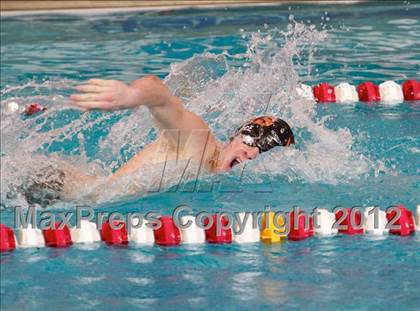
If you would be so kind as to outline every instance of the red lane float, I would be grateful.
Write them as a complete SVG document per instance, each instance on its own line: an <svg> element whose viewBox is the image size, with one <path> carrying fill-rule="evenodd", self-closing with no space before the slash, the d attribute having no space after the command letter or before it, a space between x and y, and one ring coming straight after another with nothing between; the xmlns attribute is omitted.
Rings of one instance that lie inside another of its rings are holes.
<svg viewBox="0 0 420 311"><path fill-rule="evenodd" d="M161 222L160 228L154 230L155 243L162 246L168 246L179 245L181 242L181 237L179 228L175 224L173 220L170 216L162 216L158 218Z"/></svg>
<svg viewBox="0 0 420 311"><path fill-rule="evenodd" d="M16 247L16 242L13 230L10 228L2 224L0 224L0 252L13 251Z"/></svg>
<svg viewBox="0 0 420 311"><path fill-rule="evenodd" d="M32 104L28 104L25 108L24 113L26 116L31 116L39 112L46 110L46 108L41 106L39 103L30 103Z"/></svg>
<svg viewBox="0 0 420 311"><path fill-rule="evenodd" d="M357 90L359 98L360 101L367 102L379 101L381 100L378 86L369 81L360 84L357 86Z"/></svg>
<svg viewBox="0 0 420 311"><path fill-rule="evenodd" d="M402 85L402 87L405 101L406 100L420 100L420 82L419 82L415 80L406 80Z"/></svg>
<svg viewBox="0 0 420 311"><path fill-rule="evenodd" d="M336 221L340 221L339 226L344 226L345 228L340 229L339 227L338 232L345 234L351 235L358 234L363 234L364 230L362 224L362 216L359 210L352 213L352 210L349 208L345 208L347 209L342 209L338 210L335 214ZM345 213L345 215L342 214ZM355 226L352 225L354 224Z"/></svg>
<svg viewBox="0 0 420 311"><path fill-rule="evenodd" d="M110 222L108 221L103 224L101 229L100 232L101 239L106 243L110 245L124 245L128 244L128 236L125 223L121 221L113 221L113 224L112 222L114 228L112 228Z"/></svg>
<svg viewBox="0 0 420 311"><path fill-rule="evenodd" d="M313 236L314 234L313 217L305 214L302 210L298 214L298 219L296 220L294 211L289 214L289 225L290 229L288 237L289 240L297 241L306 239ZM297 227L295 226L296 221Z"/></svg>
<svg viewBox="0 0 420 311"><path fill-rule="evenodd" d="M58 229L61 224L61 223L56 222L51 229L45 229L43 230L43 234L46 246L53 247L67 247L71 245L72 243L71 237L69 229L65 224L62 229Z"/></svg>
<svg viewBox="0 0 420 311"><path fill-rule="evenodd" d="M394 226L399 227L395 229L391 227L389 231L391 234L405 236L413 234L415 230L414 219L412 212L402 205L398 205L391 210L387 212L386 216L390 226ZM400 214L398 218L397 211L398 210Z"/></svg>
<svg viewBox="0 0 420 311"><path fill-rule="evenodd" d="M208 243L219 244L232 243L232 232L231 228L226 228L229 223L229 219L225 216L222 216L215 214L212 217L212 222L209 228L205 230L205 236ZM204 225L207 226L209 225L209 220L205 218ZM220 233L218 235L217 228L219 226ZM220 223L218 224L218 220Z"/></svg>
<svg viewBox="0 0 420 311"><path fill-rule="evenodd" d="M323 82L318 85L313 87L313 90L314 96L317 102L327 103L332 102L336 102L335 90L334 87L329 84L325 82Z"/></svg>

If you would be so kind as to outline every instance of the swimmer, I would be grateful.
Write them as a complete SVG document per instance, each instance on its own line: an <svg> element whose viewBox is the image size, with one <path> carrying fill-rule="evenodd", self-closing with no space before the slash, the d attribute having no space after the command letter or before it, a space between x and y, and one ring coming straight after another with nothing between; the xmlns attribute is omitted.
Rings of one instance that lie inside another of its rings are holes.
<svg viewBox="0 0 420 311"><path fill-rule="evenodd" d="M209 172L218 173L230 171L236 165L256 158L260 153L265 152L276 146L288 146L294 143L294 136L290 127L286 122L278 118L270 116L264 116L253 118L238 128L228 144L224 144L216 140L208 125L202 118L185 108L182 103L181 99L171 94L170 90L156 76L148 76L128 84L119 81L94 79L90 80L85 84L75 87L79 94L75 94L70 97L72 104L86 110L96 109L109 111L135 108L139 106L146 106L156 121L170 145L169 152L174 152L168 156L175 158L181 157L195 160L203 164ZM156 162L156 142L147 146L113 174L110 178L114 178L139 170L141 166Z"/></svg>
<svg viewBox="0 0 420 311"><path fill-rule="evenodd" d="M128 84L114 80L91 79L84 84L76 87L77 94L71 95L70 99L72 104L85 111L94 110L114 111L124 109L133 109L140 106L146 106L157 123L160 130L160 135L157 140L147 146L111 175L106 177L105 183L114 182L131 174L141 172L144 168L170 160L186 159L199 165L211 173L221 173L230 171L236 165L257 158L259 154L267 151L277 146L288 146L294 143L294 136L292 130L286 122L274 116L263 116L252 118L239 127L227 143L222 143L215 138L206 122L199 116L184 107L180 98L173 95L167 86L158 78L154 76L147 76ZM54 188L61 184L66 197L84 190L87 185L95 182L95 177L74 170L64 182L54 181ZM167 144L166 153L160 152L163 144ZM133 192L143 190L134 188ZM48 186L46 182L42 186ZM60 198L64 196L54 195Z"/></svg>

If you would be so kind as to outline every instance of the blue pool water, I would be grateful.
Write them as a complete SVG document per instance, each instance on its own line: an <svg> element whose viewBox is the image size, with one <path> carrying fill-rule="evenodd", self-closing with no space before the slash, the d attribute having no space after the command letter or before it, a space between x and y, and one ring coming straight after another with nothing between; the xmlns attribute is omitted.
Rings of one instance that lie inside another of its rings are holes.
<svg viewBox="0 0 420 311"><path fill-rule="evenodd" d="M48 106L48 113L29 120L2 114L2 196L1 223L13 226L13 204L6 195L6 185L38 165L28 161L33 153L56 155L91 171L112 172L156 135L148 114L126 112L109 115L96 112L84 116L67 105L66 100L74 85L93 77L130 81L146 74L154 74L164 78L190 109L204 116L220 139L246 115L260 113L267 93L274 94L270 111L291 120L297 134L296 150L278 152L249 164L244 179L239 181L239 168L228 176L202 178L198 188L193 180L148 196L103 199L95 208L106 212L119 211L123 213L153 211L169 215L178 204L187 204L197 211L258 211L267 207L287 211L297 205L308 212L317 206L332 209L336 206L379 206L384 209L393 204L402 203L412 210L420 203L420 107L418 102L406 102L393 106L379 104L319 105L308 112L315 104L301 103L291 92L299 81L312 85L324 81L332 83L347 82L354 84L369 80L379 83L389 79L400 83L408 79L419 79L420 39L420 4L396 1L381 5L373 3L339 6L287 5L240 9L192 10L141 13L137 12L82 16L70 15L49 15L6 17L1 20L1 105L13 100L19 103L40 102ZM103 244L75 245L67 249L21 249L1 254L1 310L78 309L241 309L303 309L370 310L388 307L416 311L420 305L420 238L418 234L408 237L340 236L277 244L179 246L169 248L130 245L126 248L108 247ZM50 210L61 211L73 210L71 206L55 206Z"/></svg>

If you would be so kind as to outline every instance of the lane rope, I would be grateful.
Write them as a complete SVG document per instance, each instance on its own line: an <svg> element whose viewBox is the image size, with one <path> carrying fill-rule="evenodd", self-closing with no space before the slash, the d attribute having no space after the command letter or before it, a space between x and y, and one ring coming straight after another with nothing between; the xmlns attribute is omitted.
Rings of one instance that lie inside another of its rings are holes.
<svg viewBox="0 0 420 311"><path fill-rule="evenodd" d="M365 102L381 102L384 104L397 104L406 101L420 101L420 83L416 80L407 80L401 85L400 85L393 81L386 81L378 85L376 85L369 81L361 83L357 87L348 83L341 83L334 87L325 81L312 87L302 83L296 90L299 95L307 99L314 100L318 103L342 103Z"/></svg>
<svg viewBox="0 0 420 311"><path fill-rule="evenodd" d="M311 86L304 84L299 85L296 89L297 94L302 97L310 100L314 100L318 103L343 103L366 102L379 102L390 105L402 103L404 101L420 101L420 82L414 79L405 81L402 86L393 81L385 81L378 86L369 81L361 83L357 87L348 83L341 83L334 87L327 82L323 82L315 86ZM48 109L39 103L20 104L15 101L10 101L4 105L3 113L9 115L19 113L27 117L39 114Z"/></svg>
<svg viewBox="0 0 420 311"><path fill-rule="evenodd" d="M3 224L0 225L0 252L12 251L17 248L39 247L68 247L75 243L93 243L102 241L109 245L146 244L164 246L174 246L182 244L193 244L208 243L212 244L249 243L263 242L268 243L278 243L286 240L299 241L315 236L322 237L340 234L353 235L365 234L370 235L381 235L390 234L402 236L413 235L415 231L420 232L420 205L417 206L416 215L403 205L398 205L386 212L374 207L367 207L364 211L347 209L340 209L335 214L325 209L318 209L316 214L307 215L304 211L300 211L296 216L294 211L287 214L290 228L286 231L284 215L278 218L273 210L262 214L261 229L254 227L252 219L248 217L241 233L235 233L240 226L235 222L233 229L228 223L229 219L223 215L213 214L211 218L204 219L205 228L200 228L194 221L194 217L189 215L181 218L183 224L190 220L192 224L186 228L178 228L171 216L160 216L161 227L156 230L144 225L133 229L128 234L125 222L115 221L110 225L109 221L103 224L101 230L97 230L96 224L83 219L79 228L74 227L70 228L66 225L59 229L60 223L56 222L52 228L43 230L34 228L30 225L26 228L22 227L16 230L16 236L13 229ZM239 217L242 223L245 217L245 213L240 213ZM341 226L337 228L332 225L337 222ZM395 225L389 229L387 225ZM218 229L218 220L221 225Z"/></svg>

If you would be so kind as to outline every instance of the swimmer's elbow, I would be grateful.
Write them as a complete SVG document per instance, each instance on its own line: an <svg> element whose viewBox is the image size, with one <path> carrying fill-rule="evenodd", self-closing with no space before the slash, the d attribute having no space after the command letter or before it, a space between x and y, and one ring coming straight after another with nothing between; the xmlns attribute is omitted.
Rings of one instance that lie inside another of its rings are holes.
<svg viewBox="0 0 420 311"><path fill-rule="evenodd" d="M152 75L148 75L144 77L143 77L132 82L131 85L135 87L144 87L145 85L150 86L156 86L162 83L159 77Z"/></svg>
<svg viewBox="0 0 420 311"><path fill-rule="evenodd" d="M158 88L166 87L158 77L151 75L149 75L142 78L133 81L131 84L134 88L139 89L143 91L148 90L148 91L155 90L160 89Z"/></svg>
<svg viewBox="0 0 420 311"><path fill-rule="evenodd" d="M149 83L159 84L163 83L162 82L160 78L154 75L148 75L143 78L144 79Z"/></svg>
<svg viewBox="0 0 420 311"><path fill-rule="evenodd" d="M168 87L163 83L159 77L152 75L148 75L132 82L131 86L141 92L144 97L145 104L148 106L162 106L168 103L172 95Z"/></svg>

